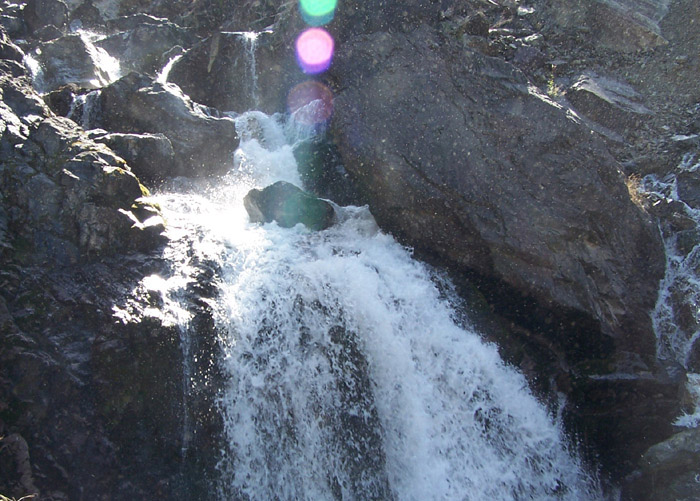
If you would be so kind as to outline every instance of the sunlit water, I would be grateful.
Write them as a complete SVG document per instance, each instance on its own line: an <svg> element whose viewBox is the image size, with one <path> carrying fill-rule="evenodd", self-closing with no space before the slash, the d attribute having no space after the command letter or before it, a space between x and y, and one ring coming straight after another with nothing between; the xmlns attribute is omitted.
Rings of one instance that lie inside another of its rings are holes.
<svg viewBox="0 0 700 501"><path fill-rule="evenodd" d="M496 348L484 342L475 331L459 326L444 290L427 267L411 258L411 252L380 231L366 207L337 207L337 224L322 232L312 232L300 225L291 229L249 223L242 201L249 189L281 180L301 184L292 148L305 132L284 119L252 111L237 118L242 141L228 176L205 185L182 180L156 197L169 223L173 249L187 240L191 252L217 262L222 271L216 309L225 357L220 361L229 377L218 402L225 422L226 443L221 447L219 499L285 500L368 499L426 500L599 499L597 483L586 473L564 439L559 423L529 392L524 377L500 361ZM173 256L186 271L188 258Z"/></svg>

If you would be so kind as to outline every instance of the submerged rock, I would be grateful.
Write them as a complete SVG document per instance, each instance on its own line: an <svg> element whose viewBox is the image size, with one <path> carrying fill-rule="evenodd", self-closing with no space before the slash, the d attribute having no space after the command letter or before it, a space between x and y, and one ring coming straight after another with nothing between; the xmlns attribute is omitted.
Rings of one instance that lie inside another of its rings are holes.
<svg viewBox="0 0 700 501"><path fill-rule="evenodd" d="M251 222L264 223L275 221L282 227L289 228L301 223L313 230L324 230L333 224L335 217L335 212L332 205L328 202L317 198L286 182L280 181L261 190L254 189L249 192L244 199L244 204L250 218Z"/></svg>

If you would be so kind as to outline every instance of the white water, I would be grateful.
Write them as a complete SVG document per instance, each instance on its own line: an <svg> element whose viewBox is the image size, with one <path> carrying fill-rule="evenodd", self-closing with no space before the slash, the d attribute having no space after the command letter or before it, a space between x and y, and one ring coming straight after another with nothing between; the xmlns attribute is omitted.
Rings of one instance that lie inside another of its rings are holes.
<svg viewBox="0 0 700 501"><path fill-rule="evenodd" d="M655 331L658 339L657 345L658 357L663 360L672 360L687 368L692 347L700 335L700 244L685 252L678 244L678 233L671 231L667 232L662 228L666 252L666 274L660 286L660 291L653 317ZM681 200L678 194L677 178L673 173L660 179L655 175L649 175L643 179L642 187L650 197L653 204L675 204L680 213L695 223L696 228L700 231L700 210L692 208ZM675 424L679 426L692 427L700 427L700 374L689 373L687 386L690 395L694 402L694 409L678 418ZM690 152L685 155L678 167L679 171L695 173L700 169L700 153ZM692 318L684 320L686 327L681 328L679 320L684 314Z"/></svg>
<svg viewBox="0 0 700 501"><path fill-rule="evenodd" d="M338 223L324 232L311 232L300 226L286 230L274 224L250 225L241 200L247 191L281 179L300 184L292 147L303 131L278 118L251 111L237 118L242 140L231 173L214 187L182 182L176 190L157 195L176 241L190 237L193 252L221 266L220 296L215 304L225 357L221 362L230 378L219 399L228 441L221 448L219 498L223 499L279 500L374 499L421 500L600 499L598 487L566 443L559 424L529 392L524 377L501 362L495 347L486 343L475 332L457 326L449 302L441 295L429 269L411 258L411 253L379 230L366 207L338 207Z"/></svg>

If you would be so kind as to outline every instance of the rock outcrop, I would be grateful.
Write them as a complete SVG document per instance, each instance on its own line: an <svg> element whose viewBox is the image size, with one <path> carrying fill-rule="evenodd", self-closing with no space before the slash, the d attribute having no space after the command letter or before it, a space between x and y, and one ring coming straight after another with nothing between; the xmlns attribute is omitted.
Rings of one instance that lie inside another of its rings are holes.
<svg viewBox="0 0 700 501"><path fill-rule="evenodd" d="M663 248L658 231L646 214L631 202L620 168L602 142L559 106L533 88L513 66L477 53L446 47L429 28L421 28L409 34L378 33L353 39L337 57L331 75L342 84L343 91L336 96L332 132L346 167L371 200L370 205L380 225L417 248L435 254L457 266L500 281L543 304L578 311L594 319L620 350L653 356L655 342L649 317L664 268Z"/></svg>
<svg viewBox="0 0 700 501"><path fill-rule="evenodd" d="M96 125L110 131L124 133L161 133L168 138L175 153L175 165L167 171L169 176L205 176L225 172L232 167L233 155L239 141L233 119L217 116L217 112L196 103L181 93L177 87L155 82L153 78L137 73L131 73L101 91L100 100L100 117Z"/></svg>

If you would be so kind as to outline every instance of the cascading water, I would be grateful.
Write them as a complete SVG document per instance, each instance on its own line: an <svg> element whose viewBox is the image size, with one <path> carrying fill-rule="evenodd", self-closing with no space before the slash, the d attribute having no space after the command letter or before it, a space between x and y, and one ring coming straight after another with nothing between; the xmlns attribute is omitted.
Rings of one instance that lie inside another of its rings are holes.
<svg viewBox="0 0 700 501"><path fill-rule="evenodd" d="M658 339L658 355L660 359L675 361L688 369L688 390L695 403L695 408L677 419L676 425L694 427L700 426L700 375L697 371L698 359L694 363L691 359L700 342L700 310L697 306L700 302L700 246L689 237L689 233L700 232L700 208L690 206L681 199L678 192L678 178L676 174L669 174L662 178L655 175L648 175L642 181L642 188L648 195L654 205L673 205L681 217L685 217L692 226L682 231L666 231L662 228L667 257L666 274L661 286L658 300L653 316L655 329ZM677 169L679 174L694 175L700 170L700 151L686 153ZM697 139L697 137L676 136L677 140Z"/></svg>
<svg viewBox="0 0 700 501"><path fill-rule="evenodd" d="M293 150L300 132L291 119L249 111L236 119L242 141L229 174L215 185L181 188L156 195L174 233L195 235L193 247L220 266L219 299L216 308L224 358L221 363L229 378L218 403L225 422L226 444L222 447L218 492L220 499L474 499L600 499L598 484L585 470L566 442L558 422L529 392L525 378L500 360L496 348L456 322L454 312L427 267L411 258L410 252L378 229L367 207L337 207L337 223L326 231L312 232L300 225L288 230L275 224L250 225L242 201L248 190L282 180L301 185Z"/></svg>

